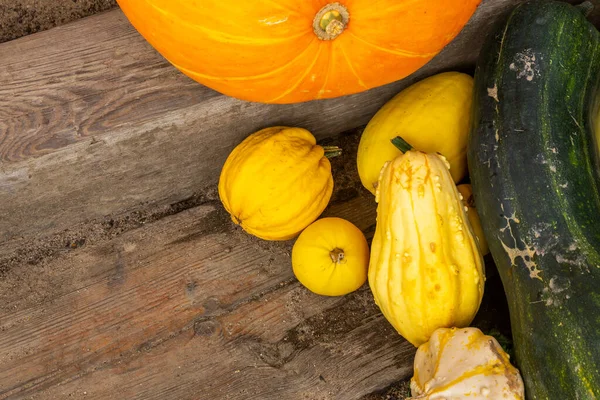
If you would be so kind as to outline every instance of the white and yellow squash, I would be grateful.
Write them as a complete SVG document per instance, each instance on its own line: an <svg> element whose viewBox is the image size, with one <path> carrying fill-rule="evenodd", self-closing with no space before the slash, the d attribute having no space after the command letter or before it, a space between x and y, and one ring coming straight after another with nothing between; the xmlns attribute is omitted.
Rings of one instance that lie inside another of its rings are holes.
<svg viewBox="0 0 600 400"><path fill-rule="evenodd" d="M444 399L481 400L524 400L524 385L519 371L511 364L508 356L494 337L486 335L477 328L469 327L460 329L454 328L442 328L435 331L431 337L430 341L420 346L417 351L414 362L414 375L411 381L411 388L412 400L440 400Z"/></svg>

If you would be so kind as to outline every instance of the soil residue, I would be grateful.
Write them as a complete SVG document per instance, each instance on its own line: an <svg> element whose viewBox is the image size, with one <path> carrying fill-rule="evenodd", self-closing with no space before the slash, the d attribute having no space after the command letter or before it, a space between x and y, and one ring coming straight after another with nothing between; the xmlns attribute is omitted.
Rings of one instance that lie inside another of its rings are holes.
<svg viewBox="0 0 600 400"><path fill-rule="evenodd" d="M96 244L105 242L144 225L198 206L211 203L217 204L218 198L215 188L208 188L187 199L167 205L146 206L140 205L140 209L135 210L117 215L109 215L103 218L89 221L53 235L37 238L11 252L0 255L0 278L5 278L12 268L24 265L34 266L52 259L66 252L74 251L86 245ZM227 226L224 222L226 212L219 206L216 213L210 215L210 224L205 225L202 232L207 233L212 229L216 233L221 232Z"/></svg>
<svg viewBox="0 0 600 400"><path fill-rule="evenodd" d="M15 39L30 34L45 30L91 15L117 7L116 0L0 0L0 43Z"/></svg>

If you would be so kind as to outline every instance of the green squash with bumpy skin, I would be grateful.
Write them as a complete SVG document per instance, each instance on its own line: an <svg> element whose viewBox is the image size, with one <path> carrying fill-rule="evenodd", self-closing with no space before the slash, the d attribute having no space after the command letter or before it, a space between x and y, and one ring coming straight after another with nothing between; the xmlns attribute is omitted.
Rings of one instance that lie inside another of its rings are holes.
<svg viewBox="0 0 600 400"><path fill-rule="evenodd" d="M600 33L586 19L581 9L561 1L528 1L516 7L488 39L479 58L475 76L474 117L468 145L468 163L476 205L490 249L502 279L509 306L516 361L526 385L526 395L529 400L600 399L600 176L598 142L596 138L600 76Z"/></svg>

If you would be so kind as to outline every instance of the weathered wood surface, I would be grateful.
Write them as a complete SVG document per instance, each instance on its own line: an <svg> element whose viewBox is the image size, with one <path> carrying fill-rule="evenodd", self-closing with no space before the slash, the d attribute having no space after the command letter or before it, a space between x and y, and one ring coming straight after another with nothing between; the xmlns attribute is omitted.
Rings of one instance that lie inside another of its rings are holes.
<svg viewBox="0 0 600 400"><path fill-rule="evenodd" d="M167 215L126 213L86 232L87 237L60 238L57 243L66 243L68 248L30 263L22 261L0 275L0 399L61 399L75 397L106 399L316 399L390 399L373 393L411 377L414 348L395 333L376 307L367 285L349 296L330 298L314 295L300 285L293 276L289 258L292 242L267 242L249 236L232 223L213 192L207 193L202 203ZM328 140L351 151L332 161L336 184L333 199L323 215L343 217L354 223L371 239L375 226L375 204L372 195L361 187L353 164L360 131ZM501 293L499 280L492 277L486 283L488 288L477 325L492 326L506 324L505 305L489 294ZM488 290L495 283L496 291Z"/></svg>
<svg viewBox="0 0 600 400"><path fill-rule="evenodd" d="M131 28L118 10L0 45L0 399L59 399L78 397L105 399L356 399L410 376L414 349L395 334L373 304L368 288L341 298L326 298L311 294L294 280L289 261L290 242L275 244L254 239L232 226L215 195L215 185L222 162L232 147L253 130L272 124L304 125L326 140L342 130L366 123L379 106L409 83L440 70L471 68L484 35L496 17L519 0L485 0L468 27L439 57L410 79L348 98L285 106L245 103L216 94L184 77L158 56ZM326 214L347 218L371 236L376 210L372 197L361 188L355 170L356 138L337 137L347 154L334 161L336 192ZM498 318L501 299L486 297L485 308Z"/></svg>
<svg viewBox="0 0 600 400"><path fill-rule="evenodd" d="M308 128L321 138L365 124L381 105L404 87L418 79L443 70L471 68L486 32L497 17L520 0L484 0L469 24L454 42L419 72L408 79L363 93L343 98L292 105L268 105L243 102L220 95L186 78L166 62L136 33L119 9L0 45L0 244L7 249L23 244L23 240L43 233L58 232L74 224L125 210L141 209L147 204L168 204L186 199L214 184L228 152L247 135L262 127L278 124L296 125Z"/></svg>
<svg viewBox="0 0 600 400"><path fill-rule="evenodd" d="M311 294L294 279L289 260L291 242L271 243L252 238L233 225L217 200L205 204L80 248L41 263L14 268L7 279L0 282L0 399L26 398L63 399L72 396L106 399L355 399L410 375L414 348L397 335L377 310L366 286L356 293L345 297L328 298ZM354 193L348 200L331 204L326 213L346 218L368 233L373 231L375 211L372 195L346 187L337 190ZM28 279L14 279L21 275Z"/></svg>

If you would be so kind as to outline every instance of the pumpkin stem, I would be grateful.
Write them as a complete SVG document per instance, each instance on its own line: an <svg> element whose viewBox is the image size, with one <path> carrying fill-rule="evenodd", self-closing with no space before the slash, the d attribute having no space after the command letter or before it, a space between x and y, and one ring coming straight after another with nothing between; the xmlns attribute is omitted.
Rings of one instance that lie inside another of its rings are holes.
<svg viewBox="0 0 600 400"><path fill-rule="evenodd" d="M313 30L319 39L324 40L333 40L343 32L347 25L349 20L349 14L347 8L341 4L336 2L337 3L331 3L323 7L316 15L313 21Z"/></svg>
<svg viewBox="0 0 600 400"><path fill-rule="evenodd" d="M398 135L397 137L391 140L392 144L396 147L403 153L405 153L410 150L414 148L402 138Z"/></svg>
<svg viewBox="0 0 600 400"><path fill-rule="evenodd" d="M330 257L333 263L340 264L344 259L345 255L343 250L339 248L334 248L330 253Z"/></svg>
<svg viewBox="0 0 600 400"><path fill-rule="evenodd" d="M342 150L340 147L336 146L323 146L323 147L325 154L323 155L329 159L339 156L342 154Z"/></svg>

